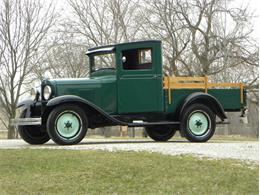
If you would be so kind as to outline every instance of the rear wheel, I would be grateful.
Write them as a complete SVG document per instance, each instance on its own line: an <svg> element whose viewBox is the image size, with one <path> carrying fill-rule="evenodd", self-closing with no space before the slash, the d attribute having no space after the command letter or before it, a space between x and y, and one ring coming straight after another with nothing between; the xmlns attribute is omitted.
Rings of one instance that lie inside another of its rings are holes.
<svg viewBox="0 0 260 195"><path fill-rule="evenodd" d="M49 141L50 139L48 133L46 131L42 131L40 126L37 126L30 125L26 126L18 126L18 132L22 139L28 143L31 144L43 144ZM26 110L25 110L21 113L20 118L25 118L26 114Z"/></svg>
<svg viewBox="0 0 260 195"><path fill-rule="evenodd" d="M79 143L85 136L87 131L88 126L88 122L87 117L85 113L79 106L71 104L67 104L69 105L61 105L53 109L48 118L47 123L47 131L52 140L56 143L60 145L70 145Z"/></svg>
<svg viewBox="0 0 260 195"><path fill-rule="evenodd" d="M181 121L180 128L185 137L190 141L195 142L205 142L209 140L213 135L215 131L216 124L215 119L216 121L216 117L212 110L210 109L206 106L202 104L193 104L186 109L185 108L184 113L181 119Z"/></svg>
<svg viewBox="0 0 260 195"><path fill-rule="evenodd" d="M165 125L160 125L158 126L150 126L146 127L146 132L150 138L151 138L156 141L166 141L172 138L174 135L176 131L173 127Z"/></svg>

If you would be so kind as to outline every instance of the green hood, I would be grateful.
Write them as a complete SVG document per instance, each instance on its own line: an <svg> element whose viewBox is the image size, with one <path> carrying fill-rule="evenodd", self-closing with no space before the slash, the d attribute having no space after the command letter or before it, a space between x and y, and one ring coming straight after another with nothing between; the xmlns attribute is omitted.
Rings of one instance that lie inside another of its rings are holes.
<svg viewBox="0 0 260 195"><path fill-rule="evenodd" d="M53 96L56 97L64 95L75 95L87 100L93 103L106 111L110 113L114 112L116 108L116 76L114 75L107 75L109 76L104 76L88 78L58 79L53 79L45 81L47 85L51 85L52 89L54 90L53 92Z"/></svg>

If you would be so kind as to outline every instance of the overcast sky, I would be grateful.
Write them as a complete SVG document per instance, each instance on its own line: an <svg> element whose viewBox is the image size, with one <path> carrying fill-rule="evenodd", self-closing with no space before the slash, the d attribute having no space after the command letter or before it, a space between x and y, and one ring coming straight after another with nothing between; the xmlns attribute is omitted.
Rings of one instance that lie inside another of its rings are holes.
<svg viewBox="0 0 260 195"><path fill-rule="evenodd" d="M232 0L232 5L235 5L232 7L238 7L242 6L244 7L248 5L250 11L255 13L256 17L253 19L252 20L252 24L254 25L254 29L255 29L252 35L259 40L260 36L260 24L259 20L260 10L260 0ZM66 4L64 0L47 0L47 1L52 2L55 4L57 9L61 11L60 13L63 15L65 15L69 13L69 7L67 3ZM45 1L46 1L46 0L42 0Z"/></svg>

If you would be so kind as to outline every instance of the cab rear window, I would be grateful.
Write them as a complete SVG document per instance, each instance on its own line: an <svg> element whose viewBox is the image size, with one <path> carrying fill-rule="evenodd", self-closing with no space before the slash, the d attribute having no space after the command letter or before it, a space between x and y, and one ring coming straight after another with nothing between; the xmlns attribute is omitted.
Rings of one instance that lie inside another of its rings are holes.
<svg viewBox="0 0 260 195"><path fill-rule="evenodd" d="M134 70L151 69L152 67L152 49L150 48L146 48L144 49L134 49L126 50L122 52L123 68L125 70Z"/></svg>

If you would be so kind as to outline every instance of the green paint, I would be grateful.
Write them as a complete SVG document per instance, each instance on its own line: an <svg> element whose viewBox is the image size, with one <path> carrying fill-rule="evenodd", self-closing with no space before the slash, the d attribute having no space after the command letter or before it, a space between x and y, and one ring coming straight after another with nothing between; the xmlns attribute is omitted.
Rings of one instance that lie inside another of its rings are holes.
<svg viewBox="0 0 260 195"><path fill-rule="evenodd" d="M73 79L67 80L65 79L55 80L56 88L56 96L67 95L75 95L87 100L93 103L106 111L106 112L111 113L116 113L117 105L116 106L117 101L116 94L116 76L114 75L110 75L106 76L101 76L88 78L78 79Z"/></svg>
<svg viewBox="0 0 260 195"><path fill-rule="evenodd" d="M67 138L67 139L72 138L80 131L81 125L80 120L75 113L69 112L63 112L58 118L56 122L56 128L58 132L62 137Z"/></svg>
<svg viewBox="0 0 260 195"><path fill-rule="evenodd" d="M236 109L241 107L240 93L240 89L238 88L233 88L231 89L210 89L208 90L209 94L210 94L217 98L220 103L221 103L225 110L226 109ZM242 104L245 105L245 104L246 103Z"/></svg>
<svg viewBox="0 0 260 195"><path fill-rule="evenodd" d="M42 86L47 84L51 85L53 93L51 98L63 95L76 95L93 103L110 114L132 113L149 112L175 112L187 96L194 92L204 92L204 90L198 89L175 89L171 90L172 98L172 103L168 104L168 90L163 90L162 60L161 51L161 41L143 41L137 42L125 43L107 46L103 46L90 49L89 50L103 49L107 47L113 47L115 53L113 61L115 64L115 70L105 69L98 71L92 71L90 74L90 78L72 79L65 79L43 80ZM151 49L152 65L150 69L145 69L129 70L123 69L123 62L122 60L123 54L126 50L141 49L147 49L147 48ZM243 106L240 102L240 89L209 89L207 92L217 98L225 110L232 110L239 109ZM91 70L93 70L94 64L94 56L102 54L103 53L89 54Z"/></svg>
<svg viewBox="0 0 260 195"><path fill-rule="evenodd" d="M204 134L208 129L209 125L207 116L203 113L198 111L199 112L193 112L190 116L188 120L188 127L193 134L199 136Z"/></svg>
<svg viewBox="0 0 260 195"><path fill-rule="evenodd" d="M132 44L124 44L120 45L116 48L117 54L117 60L118 68L117 66L118 74L117 72L118 88L118 113L153 112L160 112L164 111L163 108L162 72L161 51L161 43L157 41L151 42L143 42ZM126 70L123 69L122 58L122 52L128 50L137 49L137 48L141 49L143 48L147 48L151 49L152 53L152 69Z"/></svg>
<svg viewBox="0 0 260 195"><path fill-rule="evenodd" d="M221 104L225 110L234 110L238 109L247 104L241 104L240 99L240 89L236 88L231 88L233 89L208 89L208 94L209 94L215 97ZM197 92L204 92L204 90L200 89L173 89L172 91L171 89L172 102L170 105L168 102L168 90L164 90L165 98L164 96L165 102L165 110L168 112L175 112L185 99L186 97L192 93Z"/></svg>

